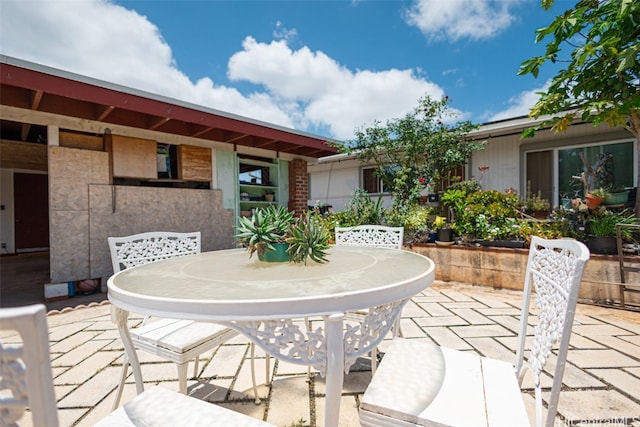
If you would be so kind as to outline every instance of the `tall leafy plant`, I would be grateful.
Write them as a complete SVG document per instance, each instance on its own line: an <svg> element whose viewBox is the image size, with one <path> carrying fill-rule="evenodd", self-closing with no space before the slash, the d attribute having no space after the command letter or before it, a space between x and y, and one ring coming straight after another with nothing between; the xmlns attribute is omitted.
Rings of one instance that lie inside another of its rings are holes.
<svg viewBox="0 0 640 427"><path fill-rule="evenodd" d="M435 184L445 174L453 168L466 164L471 153L484 148L484 141L474 141L466 135L478 127L467 121L454 121L457 115L455 111L449 108L450 99L446 96L440 100L435 100L425 95L413 111L400 118L389 120L385 123L375 122L372 126L355 130L355 139L340 147L341 151L355 155L361 161L376 166L377 175L381 178L385 187L392 191L395 205L408 206L417 200L423 187L431 183Z"/></svg>
<svg viewBox="0 0 640 427"><path fill-rule="evenodd" d="M636 137L636 151L640 151L640 87L638 80L640 73L640 45L639 41L640 15L640 2L636 0L579 0L563 13L556 16L550 24L536 31L535 43L548 39L545 52L522 63L518 75L531 74L536 78L543 64L561 62L566 64L552 79L549 85L530 112L530 116L536 118L549 114L551 118L525 131L522 136L532 137L538 129L551 125L555 132L564 132L574 120L579 119L596 125L603 122L611 126L623 126ZM555 0L542 0L542 8L549 10L553 5ZM636 197L636 215L640 214L640 197Z"/></svg>

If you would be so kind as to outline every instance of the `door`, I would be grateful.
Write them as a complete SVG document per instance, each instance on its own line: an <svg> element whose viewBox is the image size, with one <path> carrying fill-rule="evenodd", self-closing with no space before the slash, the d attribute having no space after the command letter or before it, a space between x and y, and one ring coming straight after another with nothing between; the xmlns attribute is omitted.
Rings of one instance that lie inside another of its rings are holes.
<svg viewBox="0 0 640 427"><path fill-rule="evenodd" d="M540 190L542 198L552 201L553 191L553 152L549 149L548 151L530 152L526 154L526 174L525 191L527 188L527 182L530 182L532 195L536 195ZM527 198L529 195L525 195Z"/></svg>
<svg viewBox="0 0 640 427"><path fill-rule="evenodd" d="M40 249L47 249L49 244L48 201L48 175L42 174L14 173L14 184L15 246L16 252L25 252Z"/></svg>

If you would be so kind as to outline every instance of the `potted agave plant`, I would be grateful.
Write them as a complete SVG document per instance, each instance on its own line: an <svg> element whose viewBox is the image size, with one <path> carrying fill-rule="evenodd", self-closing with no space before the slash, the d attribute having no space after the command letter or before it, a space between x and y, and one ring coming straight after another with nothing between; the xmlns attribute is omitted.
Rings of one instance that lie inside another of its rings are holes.
<svg viewBox="0 0 640 427"><path fill-rule="evenodd" d="M310 259L316 262L327 262L327 250L329 246L330 235L329 231L321 220L308 212L296 219L293 212L288 211L283 205L272 205L265 208L256 209L255 213L250 217L239 217L239 224L236 228L238 242L246 247L250 257L257 253L259 261L274 262L292 261L297 263L306 262Z"/></svg>

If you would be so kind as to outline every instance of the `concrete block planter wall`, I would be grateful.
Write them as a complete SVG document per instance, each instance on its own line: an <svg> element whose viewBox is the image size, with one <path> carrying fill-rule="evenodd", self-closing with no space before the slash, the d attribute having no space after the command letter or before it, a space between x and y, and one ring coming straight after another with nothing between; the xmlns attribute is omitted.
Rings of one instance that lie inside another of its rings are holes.
<svg viewBox="0 0 640 427"><path fill-rule="evenodd" d="M417 244L410 249L431 258L436 263L436 280L462 282L477 285L516 290L522 290L528 254L528 249L520 249L491 247L453 246L445 247L432 244ZM604 255L592 254L585 268L579 298L584 300L597 301L620 301L620 275L618 257L614 255ZM626 293L625 300L626 304L640 305L640 293ZM627 276L627 284L640 286L640 273L629 272ZM640 266L640 255L637 262Z"/></svg>

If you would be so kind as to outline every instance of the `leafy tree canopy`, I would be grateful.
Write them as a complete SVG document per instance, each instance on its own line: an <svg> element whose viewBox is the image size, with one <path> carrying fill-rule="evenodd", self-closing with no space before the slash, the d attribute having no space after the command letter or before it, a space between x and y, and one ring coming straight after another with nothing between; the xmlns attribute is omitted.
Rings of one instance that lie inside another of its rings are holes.
<svg viewBox="0 0 640 427"><path fill-rule="evenodd" d="M407 206L417 199L422 188L436 182L454 168L466 164L472 151L484 149L484 141L479 142L470 140L467 134L478 127L467 120L451 124L447 124L457 113L448 107L449 97L436 101L425 95L413 111L401 118L388 120L385 125L377 121L370 127L356 129L355 139L340 147L341 151L351 154L363 162L374 164L378 175L382 180L385 188L390 189L394 197L394 205Z"/></svg>
<svg viewBox="0 0 640 427"><path fill-rule="evenodd" d="M640 83L639 79L640 63L640 0L579 0L573 8L556 17L549 26L536 30L536 43L550 37L544 55L534 57L522 63L518 75L530 74L537 77L542 64L561 62L567 64L553 78L546 92L542 92L540 98L530 112L530 116L535 118L548 114L551 118L523 132L523 137L532 137L539 128L551 125L554 132L564 132L575 118L598 125L604 122L611 126L623 126L636 137L636 152L640 152ZM638 186L635 211L640 216L640 186ZM554 0L542 0L542 7L547 10L553 6ZM571 52L568 57L561 57L564 47ZM640 176L635 180L640 185Z"/></svg>

